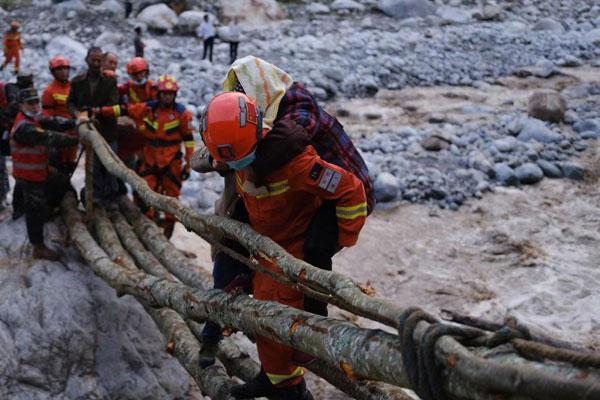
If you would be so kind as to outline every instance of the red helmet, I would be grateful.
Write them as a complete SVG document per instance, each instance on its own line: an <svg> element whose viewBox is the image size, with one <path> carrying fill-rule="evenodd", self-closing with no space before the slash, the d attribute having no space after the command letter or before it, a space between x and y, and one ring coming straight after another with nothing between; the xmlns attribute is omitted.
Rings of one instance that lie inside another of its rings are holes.
<svg viewBox="0 0 600 400"><path fill-rule="evenodd" d="M236 92L224 92L214 97L209 103L203 115L201 130L202 139L215 160L229 163L241 160L253 156L256 145L262 137L262 114L252 99L242 93Z"/></svg>
<svg viewBox="0 0 600 400"><path fill-rule="evenodd" d="M141 57L135 57L128 62L127 67L127 72L130 76L131 75L144 71L149 71L149 65L146 59L145 59Z"/></svg>
<svg viewBox="0 0 600 400"><path fill-rule="evenodd" d="M157 91L160 92L166 91L169 92L176 92L178 91L178 87L177 82L174 77L173 77L169 75L161 75L157 83Z"/></svg>
<svg viewBox="0 0 600 400"><path fill-rule="evenodd" d="M66 57L62 56L57 56L50 59L49 64L49 68L51 71L57 68L65 67L70 68L70 64L68 59Z"/></svg>

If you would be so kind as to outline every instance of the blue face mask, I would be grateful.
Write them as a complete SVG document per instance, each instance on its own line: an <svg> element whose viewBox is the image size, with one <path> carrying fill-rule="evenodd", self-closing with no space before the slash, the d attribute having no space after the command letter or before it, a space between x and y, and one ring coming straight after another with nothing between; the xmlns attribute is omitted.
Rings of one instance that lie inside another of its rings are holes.
<svg viewBox="0 0 600 400"><path fill-rule="evenodd" d="M255 161L256 157L255 151L252 151L251 153L239 160L235 161L228 161L226 162L229 167L230 168L236 170L240 170L245 168L252 164Z"/></svg>

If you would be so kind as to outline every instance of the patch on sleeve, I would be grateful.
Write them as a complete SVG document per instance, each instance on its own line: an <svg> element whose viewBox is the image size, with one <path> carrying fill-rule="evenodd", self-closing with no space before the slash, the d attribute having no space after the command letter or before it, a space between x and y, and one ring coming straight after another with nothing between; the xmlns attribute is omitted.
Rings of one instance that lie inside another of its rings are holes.
<svg viewBox="0 0 600 400"><path fill-rule="evenodd" d="M309 177L314 181L316 181L320 175L323 169L323 166L317 162L315 162L315 163L311 170L309 174Z"/></svg>
<svg viewBox="0 0 600 400"><path fill-rule="evenodd" d="M340 182L342 177L342 174L332 169L326 168L325 167L325 171L322 176L319 182L319 187L331 193L335 193Z"/></svg>

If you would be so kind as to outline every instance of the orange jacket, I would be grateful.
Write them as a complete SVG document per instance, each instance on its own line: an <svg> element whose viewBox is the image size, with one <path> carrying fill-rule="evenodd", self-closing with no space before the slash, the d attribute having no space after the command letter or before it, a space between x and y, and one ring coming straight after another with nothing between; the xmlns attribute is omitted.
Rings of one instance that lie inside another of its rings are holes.
<svg viewBox="0 0 600 400"><path fill-rule="evenodd" d="M157 94L156 87L153 81L149 80L143 85L137 85L134 81L130 80L125 83L118 86L119 94L121 96L127 96L129 104L134 104L157 99Z"/></svg>
<svg viewBox="0 0 600 400"><path fill-rule="evenodd" d="M192 115L182 104L174 103L170 108L160 108L158 101L147 101L147 102L129 105L119 105L102 107L100 113L105 116L118 117L122 115L129 115L136 123L138 132L144 135L147 141L144 147L144 162L149 165L153 165L162 168L170 164L180 151L183 141L185 148L185 159L188 166L194 149L194 144L192 128Z"/></svg>
<svg viewBox="0 0 600 400"><path fill-rule="evenodd" d="M49 84L42 94L42 114L45 116L59 116L67 118L73 118L67 107L67 101L70 90L70 81L62 82L55 80Z"/></svg>
<svg viewBox="0 0 600 400"><path fill-rule="evenodd" d="M3 38L4 52L14 52L20 50L22 46L20 35L20 33L9 30L4 33Z"/></svg>
<svg viewBox="0 0 600 400"><path fill-rule="evenodd" d="M244 170L236 172L237 189L243 199L248 212L251 226L260 234L267 236L279 244L296 257L301 258L305 232L323 200L337 200L336 208L339 230L339 245L345 247L354 245L366 218L366 197L363 183L351 173L324 161L318 156L314 148L309 145L304 151L282 167L264 177L265 185L256 189L252 183L246 181Z"/></svg>

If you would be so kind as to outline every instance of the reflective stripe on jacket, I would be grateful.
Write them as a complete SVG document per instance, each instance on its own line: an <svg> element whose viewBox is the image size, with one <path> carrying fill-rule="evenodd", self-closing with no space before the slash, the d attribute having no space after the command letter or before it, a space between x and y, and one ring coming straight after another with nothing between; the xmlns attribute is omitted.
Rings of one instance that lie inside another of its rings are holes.
<svg viewBox="0 0 600 400"><path fill-rule="evenodd" d="M25 114L19 112L15 120L11 133L11 154L13 161L13 177L33 182L42 182L46 180L48 176L48 154L46 145L29 145L20 143L14 140L14 134L19 127L24 124L29 124L33 125L37 128L41 129L39 122L26 116Z"/></svg>

